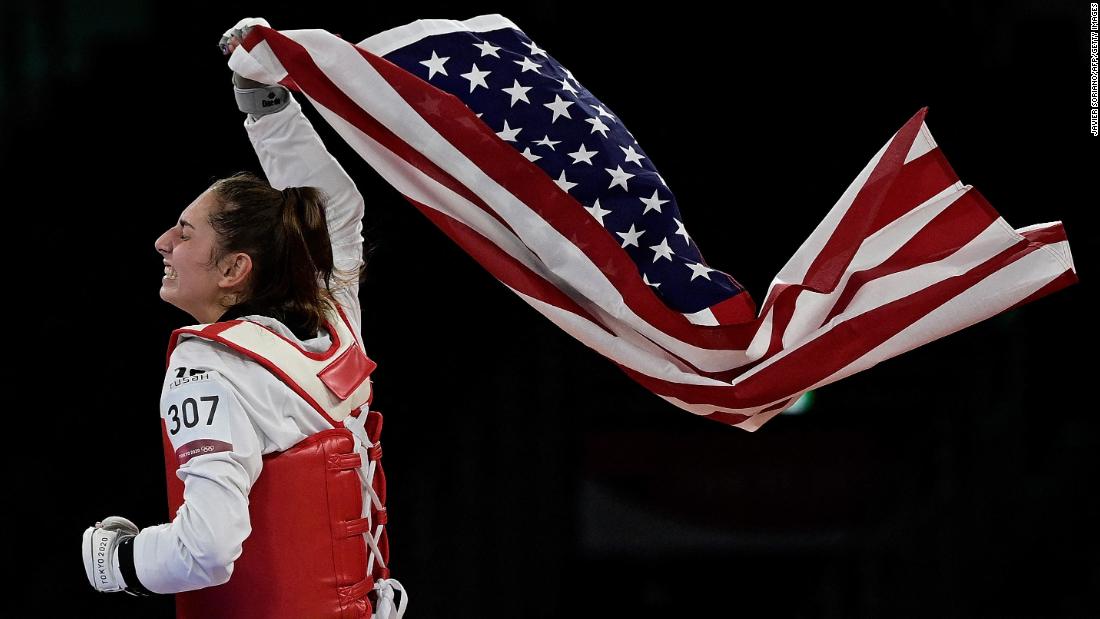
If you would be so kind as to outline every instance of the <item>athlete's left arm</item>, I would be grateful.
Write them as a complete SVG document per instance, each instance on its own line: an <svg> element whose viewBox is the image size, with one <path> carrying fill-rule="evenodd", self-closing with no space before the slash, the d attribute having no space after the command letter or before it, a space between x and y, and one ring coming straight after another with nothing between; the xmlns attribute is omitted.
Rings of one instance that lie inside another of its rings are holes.
<svg viewBox="0 0 1100 619"><path fill-rule="evenodd" d="M161 405L165 427L180 464L177 474L184 483L183 503L172 522L143 529L133 541L132 568L121 562L127 558L120 555L120 568L128 585L157 593L174 593L222 584L231 578L234 563L241 554L244 541L251 532L248 504L248 495L262 468L262 442L235 387L215 370L187 377L188 381L165 391ZM138 582L129 583L130 575Z"/></svg>

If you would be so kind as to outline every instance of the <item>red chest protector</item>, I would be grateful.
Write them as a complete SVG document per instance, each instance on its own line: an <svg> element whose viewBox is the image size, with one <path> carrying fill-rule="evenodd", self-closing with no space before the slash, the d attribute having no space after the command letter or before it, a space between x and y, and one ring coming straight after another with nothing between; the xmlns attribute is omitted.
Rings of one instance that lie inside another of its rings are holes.
<svg viewBox="0 0 1100 619"><path fill-rule="evenodd" d="M341 310L326 325L334 343L325 353L311 353L261 325L240 319L180 329L171 334L168 359L181 337L199 337L220 343L268 368L335 427L308 437L286 451L264 455L262 472L248 495L252 531L234 565L232 576L226 584L176 594L178 619L208 619L227 616L236 619L363 619L371 616L375 581L388 577L388 542L385 532L385 479L381 467L381 414L371 410L363 420L360 411L369 407L372 396L369 374L377 365L364 355ZM174 516L183 502L183 483L176 475L179 463L162 422L162 431L168 487L169 514ZM366 518L363 514L364 488L372 503Z"/></svg>

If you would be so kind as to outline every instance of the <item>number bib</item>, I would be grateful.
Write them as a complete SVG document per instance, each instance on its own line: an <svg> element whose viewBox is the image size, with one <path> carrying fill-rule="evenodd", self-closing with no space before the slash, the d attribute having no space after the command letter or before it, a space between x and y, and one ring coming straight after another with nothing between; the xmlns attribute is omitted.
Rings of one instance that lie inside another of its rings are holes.
<svg viewBox="0 0 1100 619"><path fill-rule="evenodd" d="M232 400L222 377L216 371L206 371L200 373L190 374L183 372L171 379L162 395L161 410L166 432L181 466L194 457L207 454L233 450L230 416L228 409Z"/></svg>

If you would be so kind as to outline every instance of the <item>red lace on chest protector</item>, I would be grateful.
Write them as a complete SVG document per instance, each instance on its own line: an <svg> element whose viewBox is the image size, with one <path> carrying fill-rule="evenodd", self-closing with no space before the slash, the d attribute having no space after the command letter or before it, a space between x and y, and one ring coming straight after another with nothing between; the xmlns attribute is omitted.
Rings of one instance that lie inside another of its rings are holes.
<svg viewBox="0 0 1100 619"><path fill-rule="evenodd" d="M374 582L388 577L389 548L385 525L386 481L381 465L380 435L383 417L376 411L368 411L364 425L368 462L363 462L350 428L338 427L312 435L284 452L265 455L260 475L249 493L249 511L252 531L243 544L242 555L235 561L231 578L226 584L176 594L177 619L209 619L217 616L238 619L361 619L370 617L375 601ZM175 475L179 464L162 419L162 434L168 486L169 514L174 516L183 502L184 483ZM362 480L369 482L370 516L364 517ZM299 390L284 373L276 372L292 389ZM179 332L173 334L170 349L177 343ZM358 420L362 408L352 413Z"/></svg>

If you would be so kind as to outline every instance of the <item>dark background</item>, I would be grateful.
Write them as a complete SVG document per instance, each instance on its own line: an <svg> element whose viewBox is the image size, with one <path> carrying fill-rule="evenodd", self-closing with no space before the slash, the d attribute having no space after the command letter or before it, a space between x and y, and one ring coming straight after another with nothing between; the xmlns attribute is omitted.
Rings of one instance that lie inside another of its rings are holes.
<svg viewBox="0 0 1100 619"><path fill-rule="evenodd" d="M92 593L83 573L78 542L84 527L112 513L146 526L167 520L157 404L168 335L194 320L157 298L162 266L152 242L214 178L258 166L235 107L224 60L213 44L243 15L265 15L276 28L325 28L353 41L415 19L503 13L573 72L631 128L677 195L690 231L711 265L735 275L761 301L770 281L876 151L923 105L933 134L964 182L975 185L1014 228L1058 219L1065 223L1082 282L819 390L808 413L779 416L754 434L695 417L646 392L600 356L570 338L494 280L392 190L322 123L316 125L367 197L366 236L375 248L363 292L364 332L385 433L393 573L411 591L410 618L606 616L1099 616L1100 425L1093 401L1095 330L1086 313L1095 261L1096 139L1089 134L1088 2L908 3L900 8L770 5L712 9L681 2L658 5L556 2L268 3L3 2L0 91L9 309L16 368L8 373L8 490L21 508L7 529L29 547L7 554L8 588L18 590L16 616L171 617L172 601Z"/></svg>

